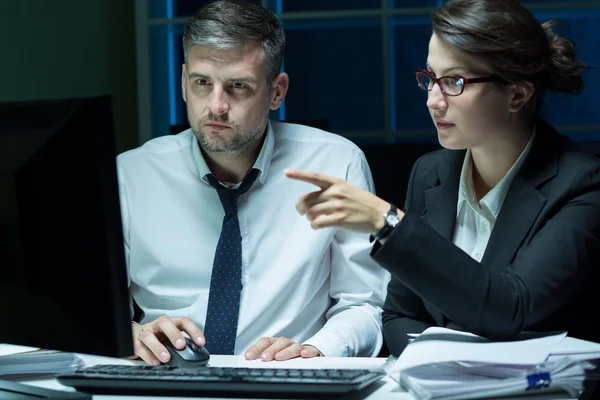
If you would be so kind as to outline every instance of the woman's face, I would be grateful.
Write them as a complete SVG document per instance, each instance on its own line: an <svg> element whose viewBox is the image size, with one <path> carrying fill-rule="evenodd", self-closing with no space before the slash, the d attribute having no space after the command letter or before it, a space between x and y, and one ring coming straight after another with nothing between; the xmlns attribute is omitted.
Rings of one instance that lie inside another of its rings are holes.
<svg viewBox="0 0 600 400"><path fill-rule="evenodd" d="M450 149L463 149L477 147L488 147L496 142L506 139L505 134L510 128L511 103L513 96L509 85L485 82L465 85L462 94L455 96L449 96L443 93L438 84L434 84L432 90L428 92L427 106L438 132L438 136L441 146ZM492 76L493 74L488 67L467 54L460 51L454 46L443 41L434 33L430 39L427 69L437 77L448 76L457 76L471 79Z"/></svg>

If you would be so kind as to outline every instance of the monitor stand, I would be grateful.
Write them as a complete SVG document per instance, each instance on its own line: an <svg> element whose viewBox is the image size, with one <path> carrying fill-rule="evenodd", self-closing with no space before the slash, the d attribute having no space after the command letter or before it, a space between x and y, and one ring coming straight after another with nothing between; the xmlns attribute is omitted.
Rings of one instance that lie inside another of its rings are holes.
<svg viewBox="0 0 600 400"><path fill-rule="evenodd" d="M81 400L92 400L92 395L90 394L80 392L53 390L4 380L0 380L0 400Z"/></svg>

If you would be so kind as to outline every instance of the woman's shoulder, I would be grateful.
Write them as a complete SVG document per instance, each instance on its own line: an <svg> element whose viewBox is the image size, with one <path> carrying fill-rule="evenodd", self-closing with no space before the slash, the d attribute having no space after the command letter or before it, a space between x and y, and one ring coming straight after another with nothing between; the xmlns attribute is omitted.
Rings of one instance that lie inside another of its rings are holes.
<svg viewBox="0 0 600 400"><path fill-rule="evenodd" d="M559 164L559 171L563 172L580 173L584 171L600 171L600 154L594 154L590 149L586 147L586 143L582 142L576 142L574 143L569 143L560 149L559 155L560 159Z"/></svg>
<svg viewBox="0 0 600 400"><path fill-rule="evenodd" d="M441 148L425 154L418 158L413 165L413 174L417 176L423 177L430 174L430 172L436 172L436 176L441 172L448 172L454 168L460 167L465 156L466 150L454 150L443 148Z"/></svg>
<svg viewBox="0 0 600 400"><path fill-rule="evenodd" d="M557 190L563 191L567 188L572 188L577 191L584 187L597 189L600 184L600 153L597 153L598 149L593 148L593 143L573 140L550 125L546 123L538 133L542 135L536 150L537 155L529 170L548 175L551 171L551 176L556 176L548 186L548 191L553 187Z"/></svg>
<svg viewBox="0 0 600 400"><path fill-rule="evenodd" d="M558 157L559 171L562 173L580 173L587 170L598 170L600 167L600 141L576 141L563 133L559 132L556 128L542 120L542 132L539 133L549 137L556 150L556 156Z"/></svg>

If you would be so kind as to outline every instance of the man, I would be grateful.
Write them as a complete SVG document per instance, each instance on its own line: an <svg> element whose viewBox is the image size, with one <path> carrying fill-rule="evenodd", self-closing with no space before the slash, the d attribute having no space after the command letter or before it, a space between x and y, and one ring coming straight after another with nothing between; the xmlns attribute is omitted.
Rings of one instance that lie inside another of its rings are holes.
<svg viewBox="0 0 600 400"><path fill-rule="evenodd" d="M268 120L269 110L276 110L285 98L289 80L287 74L280 73L285 41L283 30L274 14L256 4L237 1L218 1L201 8L186 25L183 41L185 60L182 70L182 90L191 129L176 135L157 138L118 157L124 232L132 298L142 311L141 322L133 326L135 354L152 365L170 360L163 341L168 340L181 350L185 345L183 333L214 354L244 354L247 359L283 360L295 357L334 356L376 356L382 345L381 310L389 275L370 260L368 236L336 229L313 231L295 211L295 201L310 185L285 178L284 169L293 167L318 170L350 181L360 187L373 192L373 182L364 155L353 143L339 136L308 127Z"/></svg>

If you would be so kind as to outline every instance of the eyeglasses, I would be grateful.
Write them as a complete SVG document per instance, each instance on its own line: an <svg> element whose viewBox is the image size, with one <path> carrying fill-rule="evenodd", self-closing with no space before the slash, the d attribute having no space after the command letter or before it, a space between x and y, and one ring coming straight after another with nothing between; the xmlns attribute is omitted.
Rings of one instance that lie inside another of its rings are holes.
<svg viewBox="0 0 600 400"><path fill-rule="evenodd" d="M492 76L477 78L467 78L460 76L444 76L437 79L429 70L414 70L418 86L425 91L431 91L435 83L439 85L443 94L450 96L457 96L462 94L466 85L475 83L492 82L506 82L504 79L496 75Z"/></svg>

